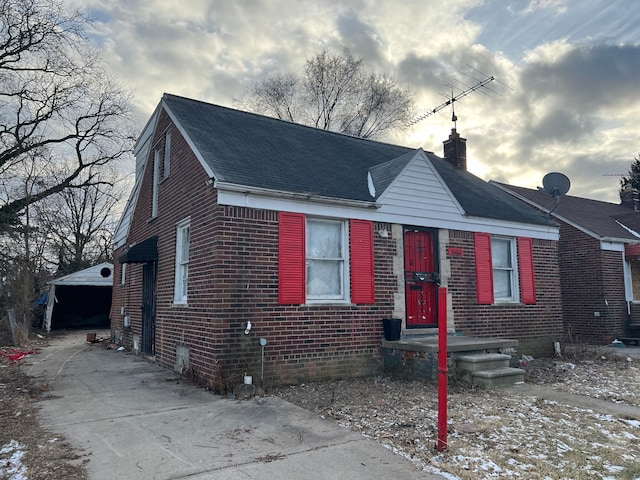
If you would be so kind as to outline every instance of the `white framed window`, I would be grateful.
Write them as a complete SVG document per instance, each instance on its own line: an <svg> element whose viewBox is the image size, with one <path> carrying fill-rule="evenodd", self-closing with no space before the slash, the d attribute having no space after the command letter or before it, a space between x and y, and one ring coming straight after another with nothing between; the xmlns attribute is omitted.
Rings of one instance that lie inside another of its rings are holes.
<svg viewBox="0 0 640 480"><path fill-rule="evenodd" d="M167 131L165 135L164 160L163 158L163 179L168 178L170 173L170 167L171 145L171 132Z"/></svg>
<svg viewBox="0 0 640 480"><path fill-rule="evenodd" d="M494 298L496 302L519 302L519 293L517 263L517 254L516 239L507 237L497 237L491 236L491 243L493 274L494 292Z"/></svg>
<svg viewBox="0 0 640 480"><path fill-rule="evenodd" d="M176 237L176 260L175 275L174 298L174 303L179 304L187 304L187 299L189 272L190 229L190 218L186 218L177 224Z"/></svg>
<svg viewBox="0 0 640 480"><path fill-rule="evenodd" d="M152 203L152 210L151 217L153 218L157 217L158 213L158 202L159 190L160 168L160 149L156 148L154 151L153 176Z"/></svg>
<svg viewBox="0 0 640 480"><path fill-rule="evenodd" d="M306 299L311 302L334 301L348 301L348 288L349 283L348 274L348 229L345 221L338 221L319 219L307 219L306 232Z"/></svg>
<svg viewBox="0 0 640 480"><path fill-rule="evenodd" d="M625 259L624 266L625 279L626 301L640 301L640 258L634 258Z"/></svg>

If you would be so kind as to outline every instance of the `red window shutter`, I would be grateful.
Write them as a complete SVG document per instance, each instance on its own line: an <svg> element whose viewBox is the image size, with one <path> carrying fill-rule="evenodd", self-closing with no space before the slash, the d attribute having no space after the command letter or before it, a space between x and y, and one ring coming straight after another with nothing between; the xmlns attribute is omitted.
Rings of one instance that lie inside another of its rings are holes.
<svg viewBox="0 0 640 480"><path fill-rule="evenodd" d="M279 237L279 304L300 304L305 303L306 297L306 242L305 238L306 220L303 214L280 212Z"/></svg>
<svg viewBox="0 0 640 480"><path fill-rule="evenodd" d="M353 219L350 222L351 292L351 299L353 303L368 304L375 303L374 257L373 240L373 222Z"/></svg>
<svg viewBox="0 0 640 480"><path fill-rule="evenodd" d="M494 304L493 270L491 248L491 238L490 234L484 233L474 233L475 248L476 274L477 300L479 304Z"/></svg>
<svg viewBox="0 0 640 480"><path fill-rule="evenodd" d="M522 303L527 304L536 304L535 275L533 262L532 239L525 237L518 237L518 244L519 272L520 277L521 299Z"/></svg>

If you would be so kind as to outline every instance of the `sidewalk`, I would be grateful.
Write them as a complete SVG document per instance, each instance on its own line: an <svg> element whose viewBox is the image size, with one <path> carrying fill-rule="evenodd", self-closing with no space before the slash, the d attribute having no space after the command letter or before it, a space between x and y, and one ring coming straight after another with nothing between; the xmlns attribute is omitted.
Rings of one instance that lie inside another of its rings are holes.
<svg viewBox="0 0 640 480"><path fill-rule="evenodd" d="M76 332L52 339L51 344L24 364L24 371L41 383L49 383L52 389L47 400L40 402L42 426L65 436L69 443L76 447L81 461L88 460L87 467L91 480L126 478L166 480L186 478L195 479L350 479L438 480L444 477L418 470L412 463L371 440L275 397L264 397L257 400L241 401L225 399L197 387L179 383L173 373L126 352L106 349L103 343L87 344L85 332ZM98 337L105 337L109 333L99 332Z"/></svg>

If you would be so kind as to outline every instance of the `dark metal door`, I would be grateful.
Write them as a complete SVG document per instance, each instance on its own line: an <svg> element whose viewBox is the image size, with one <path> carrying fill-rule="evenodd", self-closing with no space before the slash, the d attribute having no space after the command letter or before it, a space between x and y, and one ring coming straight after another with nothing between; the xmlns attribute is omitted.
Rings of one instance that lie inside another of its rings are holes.
<svg viewBox="0 0 640 480"><path fill-rule="evenodd" d="M406 229L404 235L405 283L406 309L407 317L406 322L407 328L437 327L437 290L438 274L436 270L434 233L430 231L418 229Z"/></svg>
<svg viewBox="0 0 640 480"><path fill-rule="evenodd" d="M154 355L155 331L156 301L156 262L149 262L144 264L143 269L143 285L142 310L141 354Z"/></svg>

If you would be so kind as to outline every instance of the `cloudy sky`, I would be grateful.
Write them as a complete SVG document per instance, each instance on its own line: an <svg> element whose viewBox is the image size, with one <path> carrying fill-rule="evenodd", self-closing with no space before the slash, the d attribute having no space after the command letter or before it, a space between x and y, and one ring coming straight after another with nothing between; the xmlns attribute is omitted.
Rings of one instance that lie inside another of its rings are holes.
<svg viewBox="0 0 640 480"><path fill-rule="evenodd" d="M486 180L496 180L531 188L541 185L545 172L560 171L572 180L569 194L616 202L620 175L628 172L630 164L640 153L640 2L625 0L406 0L402 2L381 0L65 0L69 7L79 7L96 20L91 36L109 68L133 94L140 130L165 92L232 107L250 85L273 72L301 72L305 59L325 48L337 52L344 46L363 59L370 70L388 73L412 92L418 112L428 111L445 101L451 85L464 89L489 76L496 76L486 93L475 92L456 103L457 130L468 139L468 170ZM452 125L450 109L443 109L402 134L384 140L442 154L442 141L448 137Z"/></svg>

